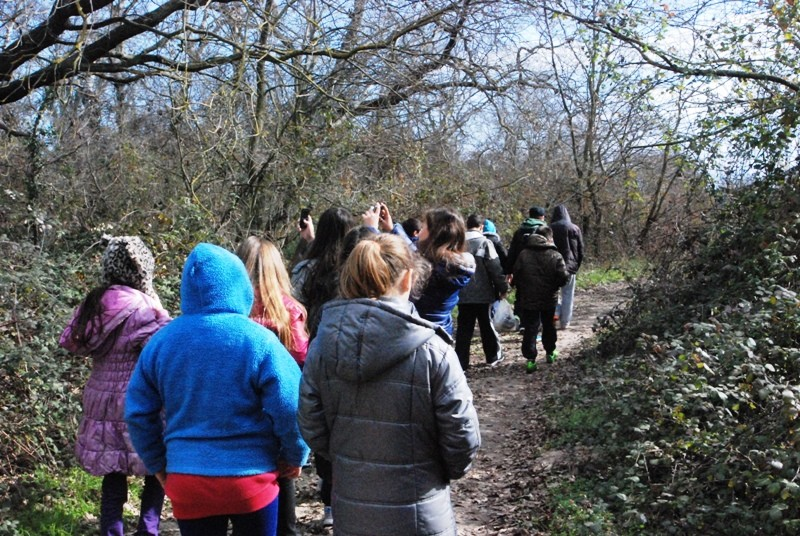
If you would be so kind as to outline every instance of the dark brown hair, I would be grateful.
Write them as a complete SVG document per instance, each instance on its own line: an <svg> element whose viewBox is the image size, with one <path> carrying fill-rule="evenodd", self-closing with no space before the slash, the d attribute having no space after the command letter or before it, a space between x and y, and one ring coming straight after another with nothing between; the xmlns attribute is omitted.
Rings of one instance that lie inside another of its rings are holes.
<svg viewBox="0 0 800 536"><path fill-rule="evenodd" d="M451 264L458 253L465 251L466 238L465 240L466 229L464 222L459 214L447 208L437 208L426 211L424 218L428 235L426 241L420 241L418 248L421 254L434 264L444 263Z"/></svg>

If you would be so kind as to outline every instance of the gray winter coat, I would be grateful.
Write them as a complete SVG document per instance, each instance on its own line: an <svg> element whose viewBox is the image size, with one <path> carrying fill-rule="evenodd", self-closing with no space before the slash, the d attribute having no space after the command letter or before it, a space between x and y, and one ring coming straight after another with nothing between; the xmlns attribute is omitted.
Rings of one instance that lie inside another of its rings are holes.
<svg viewBox="0 0 800 536"><path fill-rule="evenodd" d="M502 294L508 292L508 285L504 276L501 262L492 242L478 231L467 231L466 236L467 250L475 257L476 270L471 280L460 292L459 303L470 304L489 304L495 301Z"/></svg>
<svg viewBox="0 0 800 536"><path fill-rule="evenodd" d="M480 445L479 425L470 390L448 336L441 328L420 318L408 301L357 299L332 301L324 306L318 333L310 347L303 372L298 419L304 437L311 449L333 461L333 508L336 535L456 535L455 517L450 501L449 480L460 478L468 471Z"/></svg>

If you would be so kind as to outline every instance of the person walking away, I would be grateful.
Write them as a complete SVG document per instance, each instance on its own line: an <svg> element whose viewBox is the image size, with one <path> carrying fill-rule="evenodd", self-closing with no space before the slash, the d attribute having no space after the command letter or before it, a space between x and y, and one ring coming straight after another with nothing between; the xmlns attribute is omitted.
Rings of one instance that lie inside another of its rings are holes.
<svg viewBox="0 0 800 536"><path fill-rule="evenodd" d="M491 241L483 235L484 219L481 215L471 214L466 221L467 231L465 236L467 249L474 257L476 266L475 273L469 282L460 292L458 306L458 318L455 341L455 349L463 370L468 371L470 358L470 347L476 320L478 323L482 346L487 364L495 366L504 359L499 335L491 322L491 307L495 300L505 295L508 291L509 286L503 273L502 265Z"/></svg>
<svg viewBox="0 0 800 536"><path fill-rule="evenodd" d="M298 365L302 369L307 354L309 338L306 328L306 310L293 296L289 276L282 256L277 246L268 240L251 235L241 243L237 249L237 256L243 261L254 289L254 301L249 317L275 333ZM280 477L278 481L279 487L277 536L294 536L298 534L296 512L296 492L295 479Z"/></svg>
<svg viewBox="0 0 800 536"><path fill-rule="evenodd" d="M490 219L484 219L483 231L483 235L492 242L499 259L504 274L507 264L508 253L497 231L495 224Z"/></svg>
<svg viewBox="0 0 800 536"><path fill-rule="evenodd" d="M338 268L342 244L345 236L356 224L356 220L346 208L332 207L323 212L319 220L315 236L309 247L306 257L294 266L291 273L291 282L295 298L306 307L308 315L307 327L312 340L319 320L319 311L324 303L336 297L338 286Z"/></svg>
<svg viewBox="0 0 800 536"><path fill-rule="evenodd" d="M507 263L504 270L508 274L512 274L518 256L527 243L527 238L539 227L545 224L545 208L538 206L531 206L528 212L529 216L514 233L508 250Z"/></svg>
<svg viewBox="0 0 800 536"><path fill-rule="evenodd" d="M325 304L317 338L312 341L302 379L298 419L304 436L312 448L333 460L333 506L336 535L390 536L413 534L456 535L455 517L450 499L450 482L467 474L480 446L479 424L471 393L448 336L440 326L420 318L408 299L415 275L415 261L407 245L395 236L383 234L359 241L342 270L340 285L342 298Z"/></svg>
<svg viewBox="0 0 800 536"><path fill-rule="evenodd" d="M423 218L423 225L419 235L418 251L431 265L432 272L420 295L412 300L420 316L443 327L450 337L453 332L452 311L458 302L460 290L468 284L475 271L475 261L473 256L467 252L465 240L466 230L463 218L448 208L435 208L427 211Z"/></svg>
<svg viewBox="0 0 800 536"><path fill-rule="evenodd" d="M576 277L584 258L584 244L581 229L572 222L566 206L560 203L553 210L550 226L553 233L553 241L564 259L567 270L570 274L568 282L561 289L560 311L558 316L560 329L568 329L572 318L574 299L574 294L576 283Z"/></svg>
<svg viewBox="0 0 800 536"><path fill-rule="evenodd" d="M200 243L191 251L184 265L180 289L182 314L157 333L143 349L127 391L125 417L133 444L146 466L163 483L183 536L225 536L231 521L234 535L275 536L277 527L278 478L297 478L310 451L300 435L296 417L301 370L275 334L249 318L254 299L254 291L243 262L231 252L212 244Z"/></svg>
<svg viewBox="0 0 800 536"><path fill-rule="evenodd" d="M524 249L521 251L514 267L512 284L517 288L517 303L519 307L522 327L524 328L522 343L522 355L527 360L526 371L530 373L536 370L537 344L536 338L540 325L542 329L542 342L548 364L554 362L557 356L557 334L553 319L558 299L558 289L567 282L569 276L563 259L552 240L552 231L549 226L541 225L529 237Z"/></svg>
<svg viewBox="0 0 800 536"><path fill-rule="evenodd" d="M60 337L59 344L72 353L92 356L92 371L83 392L83 414L80 422L75 450L79 464L92 475L102 476L100 515L100 535L105 536L124 536L123 508L128 496L127 476L146 475L141 500L141 506L136 535L158 535L164 492L160 483L147 469L131 445L124 417L125 394L140 352L151 336L170 321L170 315L162 306L152 284L155 265L152 253L140 238L135 236L103 237L108 242L102 258L102 283L88 294L74 313L72 319Z"/></svg>

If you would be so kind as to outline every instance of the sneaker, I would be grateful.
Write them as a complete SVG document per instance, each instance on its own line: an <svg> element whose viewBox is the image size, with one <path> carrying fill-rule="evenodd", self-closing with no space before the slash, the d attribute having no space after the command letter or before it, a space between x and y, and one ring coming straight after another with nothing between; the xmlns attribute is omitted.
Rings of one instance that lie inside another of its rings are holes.
<svg viewBox="0 0 800 536"><path fill-rule="evenodd" d="M554 351L546 356L546 359L548 363L554 363L556 360L558 355L558 351L554 349Z"/></svg>
<svg viewBox="0 0 800 536"><path fill-rule="evenodd" d="M526 364L526 373L530 374L537 370L537 366L536 362L532 360L528 360Z"/></svg>
<svg viewBox="0 0 800 536"><path fill-rule="evenodd" d="M324 506L324 513L322 521L322 525L325 527L329 527L333 526L333 522L332 507L330 506Z"/></svg>
<svg viewBox="0 0 800 536"><path fill-rule="evenodd" d="M495 360L489 363L489 365L493 368L497 366L505 359L505 355L501 353Z"/></svg>

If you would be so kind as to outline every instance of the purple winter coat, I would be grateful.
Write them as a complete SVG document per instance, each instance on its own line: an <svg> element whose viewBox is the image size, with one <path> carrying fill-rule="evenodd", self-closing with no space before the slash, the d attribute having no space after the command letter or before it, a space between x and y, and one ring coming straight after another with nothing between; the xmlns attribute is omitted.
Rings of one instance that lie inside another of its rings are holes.
<svg viewBox="0 0 800 536"><path fill-rule="evenodd" d="M139 291L123 285L111 285L102 297L102 331L91 323L89 342L84 345L79 344L71 337L78 310L60 337L59 344L70 352L91 356L93 360L92 370L83 394L83 416L79 426L75 450L78 461L85 470L94 475L104 475L115 472L131 475L146 475L147 471L131 444L124 418L124 406L127 387L141 350L153 334L170 321L169 314L158 301Z"/></svg>

